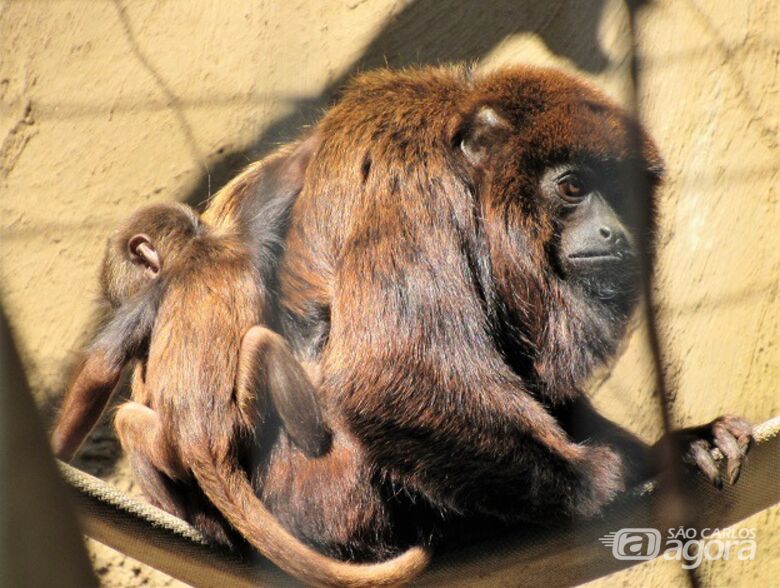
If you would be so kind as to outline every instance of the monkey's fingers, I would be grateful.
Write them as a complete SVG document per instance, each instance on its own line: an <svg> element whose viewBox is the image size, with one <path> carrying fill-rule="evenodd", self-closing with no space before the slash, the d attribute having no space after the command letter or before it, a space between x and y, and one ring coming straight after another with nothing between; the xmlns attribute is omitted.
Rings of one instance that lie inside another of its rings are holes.
<svg viewBox="0 0 780 588"><path fill-rule="evenodd" d="M741 467L742 454L735 438L727 431L717 429L713 432L715 446L720 450L725 459L725 467L726 479L730 484L734 484L737 480L739 476Z"/></svg>
<svg viewBox="0 0 780 588"><path fill-rule="evenodd" d="M723 424L730 433L736 438L743 455L747 455L753 445L753 426L743 418L731 415L726 415L715 421Z"/></svg>
<svg viewBox="0 0 780 588"><path fill-rule="evenodd" d="M744 435L737 438L737 441L740 448L744 455L747 455L752 448L755 443L755 440L752 434L748 435Z"/></svg>
<svg viewBox="0 0 780 588"><path fill-rule="evenodd" d="M752 427L745 421L737 417L726 416L718 419L713 423L712 432L714 445L720 450L726 460L726 479L731 484L736 483L739 478L742 466L746 459L746 455L750 448L752 440Z"/></svg>
<svg viewBox="0 0 780 588"><path fill-rule="evenodd" d="M689 455L687 460L692 462L718 489L722 489L723 485L723 481L717 464L710 451L710 443L702 438L691 443L689 450Z"/></svg>

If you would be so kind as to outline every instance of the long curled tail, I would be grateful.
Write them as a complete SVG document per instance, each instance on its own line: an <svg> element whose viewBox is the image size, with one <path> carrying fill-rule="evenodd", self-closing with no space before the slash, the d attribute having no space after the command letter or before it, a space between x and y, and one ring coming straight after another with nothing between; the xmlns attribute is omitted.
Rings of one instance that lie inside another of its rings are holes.
<svg viewBox="0 0 780 588"><path fill-rule="evenodd" d="M430 552L422 547L413 547L393 559L378 563L359 564L343 562L324 555L305 545L287 531L257 497L244 473L207 455L198 455L190 465L199 484L206 495L234 528L256 549L284 571L306 584L314 586L351 588L396 586L408 583L425 569L430 560Z"/></svg>

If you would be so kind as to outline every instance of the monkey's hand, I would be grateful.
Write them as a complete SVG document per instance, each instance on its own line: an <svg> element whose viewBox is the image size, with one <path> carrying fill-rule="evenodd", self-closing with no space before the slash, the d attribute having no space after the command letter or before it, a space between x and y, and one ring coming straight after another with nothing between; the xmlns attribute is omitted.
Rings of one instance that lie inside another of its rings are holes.
<svg viewBox="0 0 780 588"><path fill-rule="evenodd" d="M657 457L659 452L670 449L667 444L672 443L672 449L680 454L685 463L699 470L719 489L723 487L724 478L729 484L735 484L739 477L747 455L753 443L752 425L740 417L729 415L724 415L707 424L675 431L658 442L653 449Z"/></svg>

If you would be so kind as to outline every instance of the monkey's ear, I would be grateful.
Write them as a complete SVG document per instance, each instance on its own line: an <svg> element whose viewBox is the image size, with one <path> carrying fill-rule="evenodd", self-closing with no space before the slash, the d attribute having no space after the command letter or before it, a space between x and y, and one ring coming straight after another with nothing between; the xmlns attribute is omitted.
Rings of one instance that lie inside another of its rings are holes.
<svg viewBox="0 0 780 588"><path fill-rule="evenodd" d="M147 235L142 233L132 236L128 241L127 246L131 261L144 266L145 272L148 276L153 278L158 275L162 267L162 261L159 254L153 244L151 238Z"/></svg>
<svg viewBox="0 0 780 588"><path fill-rule="evenodd" d="M510 127L509 123L503 118L491 106L483 105L465 117L455 137L454 141L468 162L475 167L484 164L492 150L503 144L509 135Z"/></svg>

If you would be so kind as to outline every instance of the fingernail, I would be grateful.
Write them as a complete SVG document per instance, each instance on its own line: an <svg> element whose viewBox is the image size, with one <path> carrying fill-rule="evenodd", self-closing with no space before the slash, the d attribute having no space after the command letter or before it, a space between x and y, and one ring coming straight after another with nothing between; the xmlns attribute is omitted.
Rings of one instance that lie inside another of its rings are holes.
<svg viewBox="0 0 780 588"><path fill-rule="evenodd" d="M738 480L741 474L741 467L737 466L731 474L730 477L730 484L735 484Z"/></svg>

